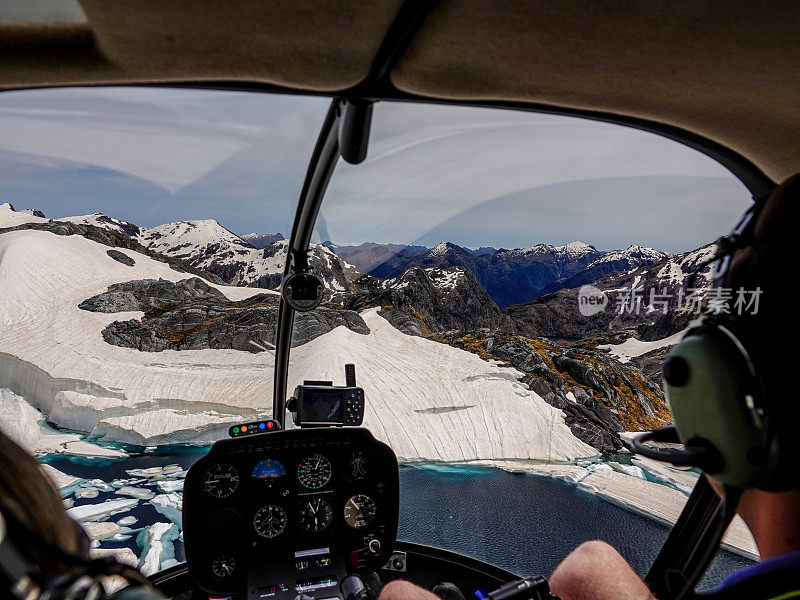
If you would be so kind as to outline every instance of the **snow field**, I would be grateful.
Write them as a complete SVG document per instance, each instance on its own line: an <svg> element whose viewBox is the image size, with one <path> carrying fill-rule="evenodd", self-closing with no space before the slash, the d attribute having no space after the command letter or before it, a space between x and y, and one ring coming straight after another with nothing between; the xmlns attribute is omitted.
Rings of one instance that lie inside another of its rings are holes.
<svg viewBox="0 0 800 600"><path fill-rule="evenodd" d="M136 279L159 278L175 281L189 277L136 252L124 251L137 262L132 268L107 257L105 247L78 236L61 236L39 231L18 231L0 235L0 386L10 388L52 421L109 440L145 445L172 442L207 442L224 437L230 424L271 413L273 358L270 353L253 354L229 350L166 351L153 354L106 344L100 331L112 321L137 317L139 313L111 314L93 313L77 308L82 301L106 290L110 284ZM306 378L343 380L343 364L354 361L367 395L366 424L405 460L468 460L496 458L531 458L560 461L597 454L595 450L575 438L563 422L563 415L517 381L520 374L450 346L400 333L372 310L362 314L373 333L364 336L341 327L292 351L289 392ZM216 285L230 300L240 300L265 290Z"/></svg>

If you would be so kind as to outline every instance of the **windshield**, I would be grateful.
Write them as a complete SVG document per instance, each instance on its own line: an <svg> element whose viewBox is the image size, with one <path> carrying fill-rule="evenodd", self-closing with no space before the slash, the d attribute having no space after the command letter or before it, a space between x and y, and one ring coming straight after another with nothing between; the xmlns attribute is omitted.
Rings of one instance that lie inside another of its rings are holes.
<svg viewBox="0 0 800 600"><path fill-rule="evenodd" d="M660 360L693 316L679 289L692 269L713 253L710 242L729 229L750 200L747 191L727 171L706 157L663 138L611 125L521 112L382 103L375 110L368 160L360 166L338 165L316 226L309 264L327 287L324 306L295 317L288 390L308 379L344 384L344 364L353 363L366 396L365 426L394 449L402 465L400 538L455 549L525 574L547 572L581 540L599 538L613 542L641 573L648 567L697 477L626 454L625 433L663 425L670 419L659 383ZM95 555L113 554L152 573L185 560L181 535L181 492L186 469L234 425L271 415L278 294L296 202L329 100L233 92L132 88L14 91L0 94L0 423L4 431L42 459L69 509L90 534ZM739 527L713 576L735 569L754 548Z"/></svg>
<svg viewBox="0 0 800 600"><path fill-rule="evenodd" d="M401 532L409 540L451 548L523 573L550 572L578 542L601 538L615 545L644 574L667 534L660 522L676 519L696 476L628 455L624 442L634 432L662 426L671 421L661 387L661 360L698 312L685 285L691 272L714 253L713 241L730 229L751 201L749 192L723 167L695 151L664 138L614 125L558 116L509 111L380 102L375 108L368 159L359 165L340 164L332 178L315 229L316 253L333 253L349 279L316 314L345 325L315 339L296 330L290 365L289 389L307 379L343 381L344 363L356 363L366 398L365 424L402 457L404 489ZM730 539L736 551L753 552L755 547L739 521ZM742 559L728 552L713 568L712 580ZM690 290L701 296L708 287L708 268L703 268Z"/></svg>

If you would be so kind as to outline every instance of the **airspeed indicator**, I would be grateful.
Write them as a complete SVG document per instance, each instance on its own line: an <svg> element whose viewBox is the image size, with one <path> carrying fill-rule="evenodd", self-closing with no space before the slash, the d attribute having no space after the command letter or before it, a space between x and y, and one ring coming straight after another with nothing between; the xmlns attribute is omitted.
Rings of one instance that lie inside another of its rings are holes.
<svg viewBox="0 0 800 600"><path fill-rule="evenodd" d="M313 454L301 460L298 466L298 481L305 487L309 489L318 489L323 487L329 482L332 475L332 466L328 458L320 454Z"/></svg>

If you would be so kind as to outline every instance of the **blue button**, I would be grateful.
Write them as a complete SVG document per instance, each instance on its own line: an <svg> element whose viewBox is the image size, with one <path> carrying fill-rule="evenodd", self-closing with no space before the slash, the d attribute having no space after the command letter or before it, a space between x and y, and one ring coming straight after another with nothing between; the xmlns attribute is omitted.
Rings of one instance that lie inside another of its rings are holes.
<svg viewBox="0 0 800 600"><path fill-rule="evenodd" d="M259 424L259 429L263 429L265 428L265 424L263 422Z"/></svg>

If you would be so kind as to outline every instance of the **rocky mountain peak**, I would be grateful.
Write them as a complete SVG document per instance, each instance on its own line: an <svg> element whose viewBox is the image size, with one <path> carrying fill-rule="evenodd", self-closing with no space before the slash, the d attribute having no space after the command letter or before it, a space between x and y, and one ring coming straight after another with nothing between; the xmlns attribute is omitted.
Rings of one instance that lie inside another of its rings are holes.
<svg viewBox="0 0 800 600"><path fill-rule="evenodd" d="M471 254L463 248L451 242L445 242L441 242L435 246L430 251L430 255L435 256L443 256L450 253L457 253Z"/></svg>
<svg viewBox="0 0 800 600"><path fill-rule="evenodd" d="M0 203L0 228L13 227L26 223L40 223L48 220L41 211L31 208L23 210L17 211L13 205L9 202Z"/></svg>
<svg viewBox="0 0 800 600"><path fill-rule="evenodd" d="M141 243L140 237L143 231L140 227L132 223L110 217L101 212L95 212L90 214L62 218L61 221L69 222L80 225L88 225L105 229L131 238Z"/></svg>
<svg viewBox="0 0 800 600"><path fill-rule="evenodd" d="M239 237L247 242L257 249L261 249L277 241L285 239L281 233L260 233L254 232L240 235Z"/></svg>
<svg viewBox="0 0 800 600"><path fill-rule="evenodd" d="M362 290L349 297L345 303L345 308L381 307L381 315L404 333L421 336L448 331L470 331L480 329L494 330L500 328L513 328L513 326L472 274L463 267L434 268L411 267L395 278L383 281L373 277L365 277L358 281Z"/></svg>
<svg viewBox="0 0 800 600"><path fill-rule="evenodd" d="M597 249L593 246L582 241L576 240L563 245L554 247L555 250L572 256L582 256L582 255L598 253Z"/></svg>
<svg viewBox="0 0 800 600"><path fill-rule="evenodd" d="M651 266L668 258L671 254L649 247L645 247L637 244L633 244L626 248L621 250L613 250L605 253L588 266L590 267L596 263L604 262L627 261L628 265L620 265L621 268L631 268L643 264Z"/></svg>

